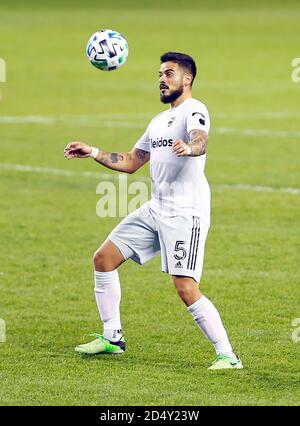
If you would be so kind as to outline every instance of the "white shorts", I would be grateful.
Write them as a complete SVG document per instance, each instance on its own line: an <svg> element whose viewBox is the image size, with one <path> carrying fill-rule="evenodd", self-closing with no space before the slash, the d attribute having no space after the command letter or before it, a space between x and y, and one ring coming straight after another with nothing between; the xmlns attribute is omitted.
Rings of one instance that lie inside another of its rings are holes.
<svg viewBox="0 0 300 426"><path fill-rule="evenodd" d="M199 283L202 273L204 256L205 244L209 227L198 217L194 216L174 216L172 217L161 215L151 210L147 203L130 214L112 231L108 237L119 249L125 259L131 259L142 265L161 252L161 270L171 275L176 275L192 277Z"/></svg>

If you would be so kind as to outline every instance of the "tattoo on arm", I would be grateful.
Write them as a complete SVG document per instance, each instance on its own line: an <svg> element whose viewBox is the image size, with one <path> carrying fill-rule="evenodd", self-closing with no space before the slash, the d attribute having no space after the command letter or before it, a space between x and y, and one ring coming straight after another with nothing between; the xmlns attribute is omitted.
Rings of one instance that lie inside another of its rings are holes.
<svg viewBox="0 0 300 426"><path fill-rule="evenodd" d="M125 152L119 153L115 152L111 153L110 152L100 151L100 154L97 159L97 162L101 164L110 169L122 172L128 173L132 173L135 171L149 159L150 155L147 151L140 150L135 148L133 156L132 152Z"/></svg>
<svg viewBox="0 0 300 426"><path fill-rule="evenodd" d="M146 157L149 153L146 151L140 149L136 149L136 154L138 158L142 161L144 161Z"/></svg>
<svg viewBox="0 0 300 426"><path fill-rule="evenodd" d="M117 163L118 161L122 161L124 159L123 155L116 153L111 153L110 158L111 156L111 162L113 163Z"/></svg>
<svg viewBox="0 0 300 426"><path fill-rule="evenodd" d="M125 169L126 169L128 157L127 153L119 153L113 152L115 153L106 152L101 150L100 152L100 156L98 156L97 162L111 169L123 171L125 167Z"/></svg>
<svg viewBox="0 0 300 426"><path fill-rule="evenodd" d="M190 155L191 156L200 156L206 153L207 148L208 136L204 131L200 130L196 129L198 130L194 130L189 133L191 143L188 146L190 147L192 151Z"/></svg>

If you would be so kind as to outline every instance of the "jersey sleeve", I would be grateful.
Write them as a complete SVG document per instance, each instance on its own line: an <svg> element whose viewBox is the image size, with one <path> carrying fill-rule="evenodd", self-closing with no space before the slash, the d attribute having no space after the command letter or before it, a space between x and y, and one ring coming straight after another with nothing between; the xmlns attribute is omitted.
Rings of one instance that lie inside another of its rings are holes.
<svg viewBox="0 0 300 426"><path fill-rule="evenodd" d="M210 128L210 119L208 111L205 105L200 102L195 100L189 104L185 112L186 116L186 128L187 134L193 130L199 129L205 131L208 135Z"/></svg>
<svg viewBox="0 0 300 426"><path fill-rule="evenodd" d="M145 151L150 152L150 145L149 128L150 125L149 125L144 133L134 146L134 148L140 149Z"/></svg>

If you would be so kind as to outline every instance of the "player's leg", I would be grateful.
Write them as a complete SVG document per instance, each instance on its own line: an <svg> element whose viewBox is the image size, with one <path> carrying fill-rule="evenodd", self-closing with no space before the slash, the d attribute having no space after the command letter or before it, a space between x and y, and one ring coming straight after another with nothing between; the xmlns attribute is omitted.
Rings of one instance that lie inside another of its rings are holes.
<svg viewBox="0 0 300 426"><path fill-rule="evenodd" d="M122 331L120 315L121 289L118 270L117 268L126 260L116 245L111 241L108 238L95 253L94 256L94 290L99 314L103 324L103 336L112 343L121 341L122 337Z"/></svg>
<svg viewBox="0 0 300 426"><path fill-rule="evenodd" d="M235 368L242 368L242 364L232 350L232 348L225 329L218 311L211 301L200 292L198 283L193 278L184 276L177 276L173 275L173 281L178 294L186 305L189 311L192 315L198 326L206 337L213 345L217 354L217 359L210 368L212 369Z"/></svg>
<svg viewBox="0 0 300 426"><path fill-rule="evenodd" d="M100 316L103 323L103 335L96 335L97 339L85 345L77 346L75 351L87 354L108 353L122 353L125 349L125 344L122 334L122 330L120 318L120 312L121 290L118 272L117 268L126 260L130 258L138 263L142 264L146 262L158 253L160 248L157 233L154 228L154 222L146 205L127 216L110 234L108 238L96 252L94 258L95 295Z"/></svg>
<svg viewBox="0 0 300 426"><path fill-rule="evenodd" d="M241 364L234 354L225 329L219 314L213 303L200 292L198 283L202 273L205 245L208 232L208 226L197 217L184 217L178 216L166 219L159 219L159 231L160 239L162 239L161 246L162 270L173 276L173 280L179 295L187 306L197 324L204 334L213 345L217 354L218 362L213 368L241 368Z"/></svg>
<svg viewBox="0 0 300 426"><path fill-rule="evenodd" d="M95 271L104 272L108 272L118 268L122 263L126 260L123 255L118 248L111 240L107 239L100 247L95 253L93 258Z"/></svg>
<svg viewBox="0 0 300 426"><path fill-rule="evenodd" d="M77 346L75 349L76 352L93 355L100 353L107 353L116 354L123 353L125 349L125 342L122 335L122 331L120 315L121 290L118 271L117 268L126 260L116 245L111 240L106 240L94 254L94 291L99 314L103 324L103 331L102 335L98 334L93 335L97 338L89 343Z"/></svg>
<svg viewBox="0 0 300 426"><path fill-rule="evenodd" d="M172 275L174 276L172 276L175 287L178 294L182 300L186 305L186 306L190 306L198 300L203 296L201 292L200 291L198 283L192 278L191 277Z"/></svg>

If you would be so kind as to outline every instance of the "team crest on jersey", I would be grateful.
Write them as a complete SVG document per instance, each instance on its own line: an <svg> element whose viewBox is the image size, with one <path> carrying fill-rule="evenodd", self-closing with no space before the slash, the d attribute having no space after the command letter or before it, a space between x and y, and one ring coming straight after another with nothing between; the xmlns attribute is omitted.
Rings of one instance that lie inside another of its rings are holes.
<svg viewBox="0 0 300 426"><path fill-rule="evenodd" d="M171 117L168 122L168 127L170 127L173 123L174 122L176 117Z"/></svg>

